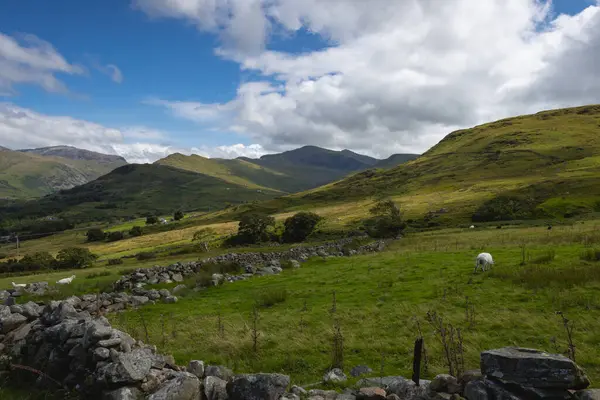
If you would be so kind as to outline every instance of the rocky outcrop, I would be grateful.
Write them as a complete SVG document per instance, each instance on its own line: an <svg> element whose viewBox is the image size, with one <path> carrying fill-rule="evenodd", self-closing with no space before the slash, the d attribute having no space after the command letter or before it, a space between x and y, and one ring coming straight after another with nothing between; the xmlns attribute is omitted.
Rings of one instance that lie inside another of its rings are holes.
<svg viewBox="0 0 600 400"><path fill-rule="evenodd" d="M298 268L301 262L307 261L310 257L345 256L382 251L386 245L387 241L377 241L354 249L348 250L346 246L354 240L350 238L317 246L305 247L295 247L283 252L239 253L230 253L195 262L177 263L167 266L159 266L143 269L137 269L123 277L114 284L115 291L120 291L137 287L147 284L181 282L183 278L202 272L204 265L216 263L235 263L245 270L245 274L238 275L220 274L213 275L213 285L217 285L223 281L232 282L247 279L253 276L261 276L275 274L282 272L281 261L288 261L292 268Z"/></svg>

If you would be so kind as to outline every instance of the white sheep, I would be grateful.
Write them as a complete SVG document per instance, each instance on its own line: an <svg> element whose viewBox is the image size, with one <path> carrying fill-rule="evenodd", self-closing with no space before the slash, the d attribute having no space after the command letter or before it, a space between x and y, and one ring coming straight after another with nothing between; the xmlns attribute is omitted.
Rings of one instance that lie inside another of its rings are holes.
<svg viewBox="0 0 600 400"><path fill-rule="evenodd" d="M75 277L75 275L69 276L71 277L61 279L56 282L58 284L70 284Z"/></svg>
<svg viewBox="0 0 600 400"><path fill-rule="evenodd" d="M481 268L482 272L490 268L494 263L492 256L488 253L481 253L477 256L475 266L474 273L476 272L478 268Z"/></svg>
<svg viewBox="0 0 600 400"><path fill-rule="evenodd" d="M12 282L12 286L15 288L25 288L26 286L26 284L17 284L14 282Z"/></svg>
<svg viewBox="0 0 600 400"><path fill-rule="evenodd" d="M474 229L475 227L476 226L472 225L471 224L470 229Z"/></svg>

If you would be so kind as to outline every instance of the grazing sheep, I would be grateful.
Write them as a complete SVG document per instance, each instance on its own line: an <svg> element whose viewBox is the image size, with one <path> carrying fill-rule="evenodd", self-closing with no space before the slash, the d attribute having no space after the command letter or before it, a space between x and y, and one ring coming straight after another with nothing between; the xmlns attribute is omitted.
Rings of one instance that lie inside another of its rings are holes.
<svg viewBox="0 0 600 400"><path fill-rule="evenodd" d="M487 253L481 253L477 256L475 266L474 273L478 271L476 270L480 267L482 271L485 271L490 268L490 266L494 264L493 258L492 258L491 254Z"/></svg>
<svg viewBox="0 0 600 400"><path fill-rule="evenodd" d="M14 282L12 282L12 286L15 288L25 288L26 286L26 284L17 284Z"/></svg>
<svg viewBox="0 0 600 400"><path fill-rule="evenodd" d="M476 226L472 225L471 224L470 229L474 229L475 227Z"/></svg>
<svg viewBox="0 0 600 400"><path fill-rule="evenodd" d="M56 282L58 284L70 284L75 277L75 275L69 276L71 277L61 279Z"/></svg>

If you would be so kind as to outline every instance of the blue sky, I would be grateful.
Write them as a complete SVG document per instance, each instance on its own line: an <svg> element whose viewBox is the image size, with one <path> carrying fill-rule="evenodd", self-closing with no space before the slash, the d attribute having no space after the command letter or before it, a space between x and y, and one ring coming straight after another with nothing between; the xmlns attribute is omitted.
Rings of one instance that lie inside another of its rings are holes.
<svg viewBox="0 0 600 400"><path fill-rule="evenodd" d="M165 0L139 0L135 3L122 0L0 0L0 34L19 39L21 34L31 34L48 43L71 65L83 67L84 73L51 73L68 88L68 93L51 92L37 84L12 82L10 92L0 96L0 102L48 117L64 116L79 121L85 121L125 132L131 126L161 132L162 138L144 138L139 135L123 135L122 145L146 140L154 144L180 149L203 148L211 156L210 149L221 146L258 144L265 152L282 150L304 144L311 144L347 148L387 157L359 135L347 139L342 114L353 114L350 103L334 108L340 98L326 104L316 105L320 100L333 96L331 88L319 87L328 82L333 85L350 84L353 94L360 76L353 77L353 71L341 74L339 80L326 76L328 72L336 72L336 61L326 60L326 66L318 66L311 61L320 54L333 59L335 49L353 51L375 31L390 29L376 24L380 17L375 15L356 25L356 16L366 11L341 7L332 10L341 14L330 16L316 13L312 0L276 10L279 14L263 18L271 26L264 43L256 45L261 49L249 51L235 42L256 32L250 17L220 22L220 27L208 27L201 10L203 0L183 0L199 8L192 12L171 9ZM281 83L294 86L300 94L308 81L315 80L314 104L289 96L290 91L279 97L262 93L243 98L236 93L250 81L270 85ZM430 145L432 140L417 143L419 139L409 135L419 129L392 122L377 128L394 145L381 147L402 151ZM575 15L593 6L590 0L555 0L552 18L561 13ZM219 118L175 115L179 106L169 106L180 102L204 107ZM474 118L442 117L429 123L450 129ZM114 81L105 69L107 65L115 65L124 77L120 82ZM282 121L279 116L291 109L299 110L311 109L311 119L306 115L290 115ZM281 59L303 55L293 61L298 65L285 65ZM227 56L217 55L214 50L221 47L231 51ZM170 105L164 107L148 103L152 98ZM339 69L348 68L348 63L340 57ZM357 124L373 124L369 115ZM299 26L294 25L292 15L305 22ZM289 126L296 120L303 121L304 126ZM272 115L262 115L262 110L273 109ZM222 113L221 106L235 112ZM34 137L23 144L36 144ZM367 107L373 101L365 100L362 106ZM524 28L515 26L515 35ZM282 74L276 82L272 74ZM322 119L322 126L311 126ZM248 70L243 65L259 66ZM360 64L360 55L352 61ZM428 137L425 131L419 138ZM420 123L432 118L421 118Z"/></svg>

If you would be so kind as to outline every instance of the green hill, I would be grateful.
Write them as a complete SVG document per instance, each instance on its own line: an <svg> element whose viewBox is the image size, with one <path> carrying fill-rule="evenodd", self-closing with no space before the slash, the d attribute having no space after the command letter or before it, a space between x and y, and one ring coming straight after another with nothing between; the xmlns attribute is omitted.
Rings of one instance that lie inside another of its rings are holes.
<svg viewBox="0 0 600 400"><path fill-rule="evenodd" d="M48 151L44 154L37 154L35 150L21 151L12 151L3 147L0 151L0 198L32 198L55 192L62 189L68 189L86 183L103 175L120 166L127 164L123 158L96 159L87 158L72 159L51 155ZM94 154L101 155L98 153L87 152Z"/></svg>
<svg viewBox="0 0 600 400"><path fill-rule="evenodd" d="M250 189L209 176L162 165L130 164L118 168L94 181L35 200L25 202L18 202L0 208L0 214L10 218L39 217L51 215L69 218L72 222L96 221L124 217L140 217L149 213L167 214L179 209L187 211L201 210L206 211L224 208L228 203L239 204L246 202L266 200L278 194L274 191Z"/></svg>
<svg viewBox="0 0 600 400"><path fill-rule="evenodd" d="M600 104L541 112L536 114L510 118L451 133L423 155L414 160L387 170L374 169L360 172L339 181L311 190L261 204L264 211L275 212L302 208L320 210L326 214L343 208L345 216L361 217L368 211L368 204L377 198L390 197L399 202L410 218L423 218L428 214L431 225L474 220L482 221L504 219L561 218L600 210Z"/></svg>
<svg viewBox="0 0 600 400"><path fill-rule="evenodd" d="M394 154L386 159L378 161L373 167L386 169L391 168L415 159L420 156L417 154Z"/></svg>

